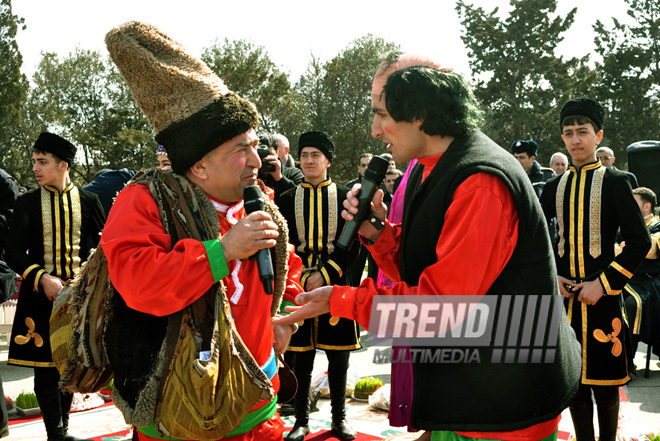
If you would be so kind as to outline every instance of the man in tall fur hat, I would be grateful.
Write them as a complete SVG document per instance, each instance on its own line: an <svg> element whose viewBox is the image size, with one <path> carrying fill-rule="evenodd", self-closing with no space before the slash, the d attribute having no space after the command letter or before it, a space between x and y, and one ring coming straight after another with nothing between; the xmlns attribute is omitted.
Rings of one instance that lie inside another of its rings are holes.
<svg viewBox="0 0 660 441"><path fill-rule="evenodd" d="M229 90L203 62L187 54L180 45L151 25L131 21L107 33L107 48L157 135L156 139L167 151L173 170L152 170L138 176L118 196L100 242L107 257L109 275L119 296L115 296L113 315L105 336L115 377L113 397L128 422L137 426L140 441L172 437L187 439L217 439L231 436L233 440L282 440L283 422L277 413L275 395L280 387L274 353L284 353L295 326L272 326L270 317L278 311L282 297L289 305L300 288L301 262L287 242L287 227L273 203L266 198L266 209L246 214L243 205L243 189L256 183L261 163L256 149L260 141L255 132L259 119L254 105ZM195 402L177 370L187 340L179 338L180 327L194 334L194 351L189 364L183 363L188 373L194 364L200 371L217 367L216 379L225 387L211 400ZM261 249L274 248L275 295L268 295L260 279L256 261L248 259ZM201 427L196 427L193 413L226 402ZM203 353L210 348L212 364L204 361Z"/></svg>

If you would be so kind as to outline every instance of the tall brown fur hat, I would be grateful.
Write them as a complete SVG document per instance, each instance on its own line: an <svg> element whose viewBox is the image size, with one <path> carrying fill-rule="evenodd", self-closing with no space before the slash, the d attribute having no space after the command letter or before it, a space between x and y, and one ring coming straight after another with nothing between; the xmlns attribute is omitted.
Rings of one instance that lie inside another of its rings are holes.
<svg viewBox="0 0 660 441"><path fill-rule="evenodd" d="M156 133L155 140L165 147L175 173L183 174L206 154L225 142L258 125L258 114L253 104L229 90L220 78L202 61L186 53L182 46L152 25L131 21L111 30L106 36L105 42L111 57L126 81L134 97Z"/></svg>

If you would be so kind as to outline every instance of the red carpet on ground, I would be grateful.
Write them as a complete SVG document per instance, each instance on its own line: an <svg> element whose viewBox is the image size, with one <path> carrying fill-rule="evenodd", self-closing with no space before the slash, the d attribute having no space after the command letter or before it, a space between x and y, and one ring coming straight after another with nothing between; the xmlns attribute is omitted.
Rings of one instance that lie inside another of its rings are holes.
<svg viewBox="0 0 660 441"><path fill-rule="evenodd" d="M90 438L91 440L96 441L106 441L111 439L115 439L119 438L123 439L127 437L131 432L131 429L126 429L128 430L125 430L113 433Z"/></svg>
<svg viewBox="0 0 660 441"><path fill-rule="evenodd" d="M311 433L305 437L305 441L322 441L331 439L336 440L336 435L330 430L322 429ZM374 441L383 440L383 438L359 432L357 432L357 437L354 439L357 441ZM289 427L285 427L284 434L285 436L292 428L290 425Z"/></svg>

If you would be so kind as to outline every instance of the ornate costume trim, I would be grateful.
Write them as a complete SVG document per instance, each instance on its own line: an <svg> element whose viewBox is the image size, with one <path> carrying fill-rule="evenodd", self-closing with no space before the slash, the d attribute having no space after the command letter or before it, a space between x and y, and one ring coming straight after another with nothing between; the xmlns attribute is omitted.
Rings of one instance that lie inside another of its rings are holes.
<svg viewBox="0 0 660 441"><path fill-rule="evenodd" d="M632 273L621 266L619 263L615 261L616 262L612 262L611 266L629 279L633 277L633 273Z"/></svg>
<svg viewBox="0 0 660 441"><path fill-rule="evenodd" d="M14 338L14 342L19 345L24 345L33 340L35 346L38 348L42 347L44 343L43 337L39 333L35 332L36 325L33 319L29 316L25 318L25 324L27 328L26 334L24 335L17 334Z"/></svg>
<svg viewBox="0 0 660 441"><path fill-rule="evenodd" d="M603 287L606 295L617 295L622 291L620 290L613 290L610 285L605 274L601 273L599 277L599 281L600 280Z"/></svg>
<svg viewBox="0 0 660 441"><path fill-rule="evenodd" d="M587 174L588 168L584 167L581 169L579 181L580 181L578 197L578 209L577 232L577 250L576 250L578 261L578 271L577 276L581 279L586 276L585 272L584 255L585 250L584 237L585 195L587 183Z"/></svg>
<svg viewBox="0 0 660 441"><path fill-rule="evenodd" d="M34 264L30 266L23 272L22 277L24 279L26 279L29 273L36 268L40 268L38 264Z"/></svg>
<svg viewBox="0 0 660 441"><path fill-rule="evenodd" d="M42 220L43 226L44 259L44 267L46 272L50 273L54 270L53 253L53 221L51 207L51 194L45 187L41 187L40 191L41 197Z"/></svg>
<svg viewBox="0 0 660 441"><path fill-rule="evenodd" d="M556 217L558 225L558 235L559 239L558 248L558 256L563 257L565 250L565 229L563 212L564 208L565 189L569 178L572 172L568 169L562 176L558 185L558 189L556 195Z"/></svg>
<svg viewBox="0 0 660 441"><path fill-rule="evenodd" d="M337 233L337 186L328 179L314 188L311 184L304 182L296 188L295 200L296 226L300 243L297 248L298 252L304 254L308 248L310 252L310 257L307 262L307 267L317 264L313 257L316 252L321 253L325 247L330 255L335 250L333 242ZM305 189L309 190L309 224L306 228L304 211ZM328 203L328 211L327 216L324 215L323 204L323 187L327 187ZM327 219L328 235L325 243L323 242L324 230L324 219ZM316 230L316 237L313 235Z"/></svg>
<svg viewBox="0 0 660 441"><path fill-rule="evenodd" d="M576 261L576 235L575 231L576 227L575 214L576 210L575 197L577 185L577 172L571 186L569 205L570 208L569 213L569 224L568 228L569 244L570 274L572 278L577 278Z"/></svg>
<svg viewBox="0 0 660 441"><path fill-rule="evenodd" d="M641 317L641 313L642 305L641 298L637 292L633 288L628 285L626 285L624 289L632 296L635 301L637 306L635 315L633 323L631 327L631 332L636 335L640 333Z"/></svg>
<svg viewBox="0 0 660 441"><path fill-rule="evenodd" d="M55 363L53 362L38 362L26 360L20 360L11 358L6 362L9 364L15 365L19 365L31 367L55 367Z"/></svg>
<svg viewBox="0 0 660 441"><path fill-rule="evenodd" d="M39 292L39 283L42 276L42 275L46 273L46 271L42 269L40 269L37 273L34 279L34 283L33 287L35 292Z"/></svg>
<svg viewBox="0 0 660 441"><path fill-rule="evenodd" d="M324 267L323 266L320 270L320 272L323 278L326 285L330 285L331 283L329 274L326 268Z"/></svg>
<svg viewBox="0 0 660 441"><path fill-rule="evenodd" d="M67 249L71 243L71 247L71 248L67 250L67 259L70 259L67 265L66 274L67 279L73 277L74 271L82 265L80 254L81 247L80 246L82 226L82 214L79 190L74 185L68 193L70 198L70 206L65 203L65 209L70 209L72 225L68 227L73 229L71 230L67 230L72 232L73 239L70 244L67 240ZM69 220L69 215L64 218Z"/></svg>
<svg viewBox="0 0 660 441"><path fill-rule="evenodd" d="M41 200L44 252L44 267L46 272L53 273L65 279L71 278L75 270L81 266L80 249L82 215L79 190L71 183L62 193L49 186L41 186Z"/></svg>
<svg viewBox="0 0 660 441"><path fill-rule="evenodd" d="M587 379L587 306L584 302L580 302L581 318L582 322L581 323L582 338L581 340L582 362L582 383Z"/></svg>
<svg viewBox="0 0 660 441"><path fill-rule="evenodd" d="M600 228L601 224L602 186L606 167L601 167L595 170L592 182L590 198L590 212L589 216L590 224L590 246L589 253L594 259L601 255L601 232Z"/></svg>
<svg viewBox="0 0 660 441"><path fill-rule="evenodd" d="M327 244L328 253L331 254L333 253L335 248L333 243L335 239L337 230L337 222L338 218L337 207L337 189L336 184L332 183L328 188L328 236L326 246ZM341 275L341 269L340 272Z"/></svg>
<svg viewBox="0 0 660 441"><path fill-rule="evenodd" d="M226 217L232 226L236 224L239 220L234 217L234 215L242 210L244 206L244 201L242 200L230 207L227 211Z"/></svg>
<svg viewBox="0 0 660 441"><path fill-rule="evenodd" d="M341 268L338 264L331 259L329 259L327 263L335 269L341 278L343 276L343 272Z"/></svg>
<svg viewBox="0 0 660 441"><path fill-rule="evenodd" d="M234 269L231 274L232 280L235 286L235 290L230 299L232 303L237 304L244 290L244 285L240 281L239 276L239 272L242 265L241 260L237 259L234 261L235 265Z"/></svg>
<svg viewBox="0 0 660 441"><path fill-rule="evenodd" d="M612 333L607 334L601 329L596 329L593 331L593 335L596 340L602 343L612 343L611 353L615 357L619 357L622 355L623 349L622 343L618 336L621 332L622 326L621 320L616 316L612 321Z"/></svg>
<svg viewBox="0 0 660 441"><path fill-rule="evenodd" d="M305 235L304 210L304 191L305 191L303 186L298 186L296 190L295 198L296 216L296 226L299 240L300 244L297 249L297 252L304 253L307 246L307 241Z"/></svg>

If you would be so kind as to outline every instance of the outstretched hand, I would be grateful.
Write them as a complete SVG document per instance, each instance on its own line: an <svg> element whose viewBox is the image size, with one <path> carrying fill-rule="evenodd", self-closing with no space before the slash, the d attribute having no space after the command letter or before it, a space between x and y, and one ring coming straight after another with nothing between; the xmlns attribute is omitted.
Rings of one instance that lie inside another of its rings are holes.
<svg viewBox="0 0 660 441"><path fill-rule="evenodd" d="M291 314L279 317L274 317L272 321L273 325L289 325L330 312L329 301L332 291L332 286L324 286L308 292L299 294L295 300L297 304L303 306L291 306L285 307L285 310L291 312Z"/></svg>

